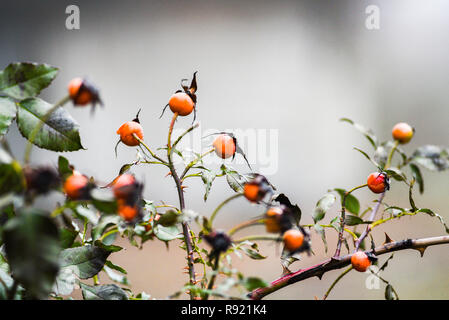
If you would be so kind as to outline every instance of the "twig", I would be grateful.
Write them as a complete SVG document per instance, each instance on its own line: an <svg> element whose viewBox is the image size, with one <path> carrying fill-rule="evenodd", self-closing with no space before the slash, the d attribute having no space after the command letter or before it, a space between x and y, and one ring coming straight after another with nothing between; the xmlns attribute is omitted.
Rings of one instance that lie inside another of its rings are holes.
<svg viewBox="0 0 449 320"><path fill-rule="evenodd" d="M368 224L365 230L356 242L355 244L355 248L354 252L358 251L359 248L362 242L366 237L368 235L372 228L371 224ZM380 196L374 208L371 213L370 218L369 216L369 221L374 221L374 219L379 209L385 195L385 192L383 192Z"/></svg>
<svg viewBox="0 0 449 320"><path fill-rule="evenodd" d="M213 212L209 220L210 227L211 226L212 226L213 221L215 218L220 209L226 204L232 200L237 198L243 195L242 193L238 193L226 199L220 204L217 207Z"/></svg>
<svg viewBox="0 0 449 320"><path fill-rule="evenodd" d="M345 229L345 222L346 202L347 196L349 195L356 190L367 186L367 184L365 184L356 187L346 192L342 198L341 207L342 205L340 220L340 227L337 246L334 256L336 258L340 256L342 241L343 243L343 233Z"/></svg>
<svg viewBox="0 0 449 320"><path fill-rule="evenodd" d="M168 135L167 152L168 162L168 166L177 188L180 205L180 209L182 212L185 208L185 202L181 182L178 175L173 163L172 158L171 137L174 125L175 122L178 116L178 113L175 113L172 119L169 130ZM192 241L190 235L190 229L187 222L183 222L182 225L183 233L184 237L184 241L186 245L187 259L189 271L190 284L195 286L196 280L194 266L193 252L192 245ZM194 298L194 294L190 290L190 298L193 299Z"/></svg>
<svg viewBox="0 0 449 320"><path fill-rule="evenodd" d="M253 219L239 224L230 229L227 233L230 237L231 236L238 231L251 226L255 225L259 225L264 223L265 219L263 218L256 218L258 219Z"/></svg>
<svg viewBox="0 0 449 320"><path fill-rule="evenodd" d="M335 280L326 292L324 296L323 295L323 300L326 300L328 296L337 283L347 274L353 269L352 264L351 266L341 273Z"/></svg>
<svg viewBox="0 0 449 320"><path fill-rule="evenodd" d="M329 259L323 262L305 269L301 269L297 271L284 276L274 281L267 287L257 289L249 293L248 297L254 300L258 300L282 288L297 282L316 276L321 279L324 273L329 271L343 268L351 263L352 254L350 254L337 259ZM378 256L386 253L408 249L412 249L421 250L429 246L445 244L449 244L449 236L438 236L440 237L435 237L419 239L409 239L396 242L387 243L372 250L366 251L367 253L371 253Z"/></svg>

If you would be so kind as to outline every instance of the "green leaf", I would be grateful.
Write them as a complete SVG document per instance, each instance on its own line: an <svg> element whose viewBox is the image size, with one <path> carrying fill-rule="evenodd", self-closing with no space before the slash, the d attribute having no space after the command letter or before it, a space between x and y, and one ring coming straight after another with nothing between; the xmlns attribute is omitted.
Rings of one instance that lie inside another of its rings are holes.
<svg viewBox="0 0 449 320"><path fill-rule="evenodd" d="M65 228L61 228L59 231L59 236L61 248L65 249L71 247L74 241L78 234L78 232L72 229Z"/></svg>
<svg viewBox="0 0 449 320"><path fill-rule="evenodd" d="M385 170L385 171L387 174L389 176L398 181L407 181L407 178L405 174L399 169L394 167L390 167L390 168Z"/></svg>
<svg viewBox="0 0 449 320"><path fill-rule="evenodd" d="M169 210L162 214L161 214L157 222L154 222L161 225L165 227L169 227L174 225L179 222L178 219L181 216L174 210Z"/></svg>
<svg viewBox="0 0 449 320"><path fill-rule="evenodd" d="M374 161L379 164L382 169L385 165L387 161L388 157L388 153L385 147L383 146L378 146L373 156Z"/></svg>
<svg viewBox="0 0 449 320"><path fill-rule="evenodd" d="M252 259L257 260L261 260L266 258L267 257L260 254L260 253L255 250L244 247L239 248L249 257Z"/></svg>
<svg viewBox="0 0 449 320"><path fill-rule="evenodd" d="M94 276L100 272L104 265L107 259L112 252L101 247L89 245L79 247L66 249L62 250L59 259L61 268L68 268L72 270L78 277L82 279L86 279L90 278Z"/></svg>
<svg viewBox="0 0 449 320"><path fill-rule="evenodd" d="M438 214L429 209L425 208L421 209L419 209L418 212L426 213L427 214L433 217L437 217L440 221L443 226L444 226L446 233L449 233L449 228L447 224L445 222L441 215Z"/></svg>
<svg viewBox="0 0 449 320"><path fill-rule="evenodd" d="M96 209L103 213L110 214L116 214L118 209L117 202L114 196L113 191L109 188L105 189L101 189L95 188L90 191L90 195L92 199L92 203Z"/></svg>
<svg viewBox="0 0 449 320"><path fill-rule="evenodd" d="M442 148L434 145L424 145L416 150L413 154L411 160L413 162L424 167L425 168L432 171L441 171L445 170L449 168L449 155L448 150Z"/></svg>
<svg viewBox="0 0 449 320"><path fill-rule="evenodd" d="M284 272L288 273L292 272L289 269L290 265L295 262L301 260L301 257L299 253L290 254L290 252L289 251L284 249L282 252L280 260L281 260L281 264L284 270Z"/></svg>
<svg viewBox="0 0 449 320"><path fill-rule="evenodd" d="M409 164L412 174L414 178L418 184L419 188L419 192L422 194L424 191L424 183L422 175L420 170L419 167L412 163Z"/></svg>
<svg viewBox="0 0 449 320"><path fill-rule="evenodd" d="M16 117L17 109L15 102L10 99L11 98L4 97L0 97L0 137L1 137L6 134L12 122L15 118Z"/></svg>
<svg viewBox="0 0 449 320"><path fill-rule="evenodd" d="M95 286L91 286L81 283L79 283L82 290L83 298L86 300L128 300L128 297L125 291L120 288L115 284L111 284Z"/></svg>
<svg viewBox="0 0 449 320"><path fill-rule="evenodd" d="M363 126L359 124L354 122L353 120L347 118L343 118L339 121L347 122L354 126L355 130L356 129L364 135L375 149L376 149L378 144L378 140L376 136L374 134L371 129L368 129Z"/></svg>
<svg viewBox="0 0 449 320"><path fill-rule="evenodd" d="M171 241L171 240L183 238L183 236L176 225L168 227L165 227L159 224L157 224L153 229L153 231L157 238L162 241Z"/></svg>
<svg viewBox="0 0 449 320"><path fill-rule="evenodd" d="M73 292L75 284L76 284L76 278L74 273L72 269L66 268L62 268L59 272L56 278L52 291L57 295L69 295Z"/></svg>
<svg viewBox="0 0 449 320"><path fill-rule="evenodd" d="M348 226L352 226L366 223L368 222L363 221L360 217L352 215L346 215L345 218L345 224Z"/></svg>
<svg viewBox="0 0 449 320"><path fill-rule="evenodd" d="M58 107L44 122L43 126L37 133L33 143L39 147L54 151L75 151L84 148L81 144L79 133L79 125L64 108ZM30 139L30 136L34 128L40 124L44 119L46 114L53 106L38 98L30 98L19 102L18 107L17 121L19 129L21 133L26 139Z"/></svg>
<svg viewBox="0 0 449 320"><path fill-rule="evenodd" d="M111 269L115 270L123 274L127 274L127 271L121 267L112 263L111 261L107 260L105 264L107 266Z"/></svg>
<svg viewBox="0 0 449 320"><path fill-rule="evenodd" d="M238 193L243 192L243 188L244 184L247 180L244 176L240 175L236 170L228 168L224 165L223 166L222 164L221 169L226 175L226 179L228 183L232 190Z"/></svg>
<svg viewBox="0 0 449 320"><path fill-rule="evenodd" d="M129 285L129 283L127 278L125 275L117 273L118 272L113 271L113 269L108 267L106 264L104 267L104 270L110 279L115 282L125 285Z"/></svg>
<svg viewBox="0 0 449 320"><path fill-rule="evenodd" d="M3 235L5 244L5 251L10 265L11 271L15 278L26 290L30 296L39 299L46 298L51 291L54 282L59 269L58 262L58 255L60 251L58 231L57 227L51 218L49 218L45 213L34 209L21 210L18 216L8 221L4 229Z"/></svg>
<svg viewBox="0 0 449 320"><path fill-rule="evenodd" d="M327 241L326 239L325 230L321 225L317 224L315 224L314 227L315 231L320 235L322 240L325 247L325 251L327 254L328 248Z"/></svg>
<svg viewBox="0 0 449 320"><path fill-rule="evenodd" d="M117 215L102 215L97 225L93 228L92 227L91 235L94 241L100 238L105 232L108 228L112 226L116 226L120 221L120 217Z"/></svg>
<svg viewBox="0 0 449 320"><path fill-rule="evenodd" d="M263 288L268 286L268 284L263 280L257 277L249 277L242 280L242 284L248 291L252 291L258 288Z"/></svg>
<svg viewBox="0 0 449 320"><path fill-rule="evenodd" d="M90 222L91 224L95 226L98 223L99 219L99 218L96 212L82 205L77 205L74 209L75 213Z"/></svg>
<svg viewBox="0 0 449 320"><path fill-rule="evenodd" d="M201 173L201 177L205 187L204 201L207 201L208 195L209 195L212 184L216 177L216 174L213 172L209 170L203 170Z"/></svg>
<svg viewBox="0 0 449 320"><path fill-rule="evenodd" d="M332 207L336 200L336 196L331 193L328 193L325 195L317 202L316 207L313 214L313 220L314 218L315 223L323 219L327 211Z"/></svg>
<svg viewBox="0 0 449 320"><path fill-rule="evenodd" d="M355 150L358 151L368 159L374 166L379 167L380 167L378 163L372 159L371 158L367 153L362 150L358 148L354 147Z"/></svg>
<svg viewBox="0 0 449 320"><path fill-rule="evenodd" d="M68 160L64 157L63 156L59 156L58 159L58 171L61 177L65 178L73 174L73 168L70 164Z"/></svg>
<svg viewBox="0 0 449 320"><path fill-rule="evenodd" d="M20 63L10 63L4 70L0 72L0 91L13 98L18 99L23 99L36 96L53 81L58 72L58 68L53 67L46 64L40 64L25 62Z"/></svg>
<svg viewBox="0 0 449 320"><path fill-rule="evenodd" d="M413 195L412 194L413 188L415 181L413 178L409 186L409 200L411 207L412 211L417 211L418 209L415 204L415 203L413 199Z"/></svg>
<svg viewBox="0 0 449 320"><path fill-rule="evenodd" d="M346 210L357 215L359 214L360 208L360 204L357 198L351 194L348 194L346 197L345 206ZM344 196L347 191L343 189L341 189L335 188L337 189L333 189L338 192L340 196L342 201L343 201Z"/></svg>
<svg viewBox="0 0 449 320"><path fill-rule="evenodd" d="M9 194L13 192L21 192L25 187L25 179L23 175L22 169L18 161L12 159L6 151L0 148L0 195Z"/></svg>
<svg viewBox="0 0 449 320"><path fill-rule="evenodd" d="M388 300L399 300L399 298L393 288L390 284L387 284L385 291L385 299Z"/></svg>

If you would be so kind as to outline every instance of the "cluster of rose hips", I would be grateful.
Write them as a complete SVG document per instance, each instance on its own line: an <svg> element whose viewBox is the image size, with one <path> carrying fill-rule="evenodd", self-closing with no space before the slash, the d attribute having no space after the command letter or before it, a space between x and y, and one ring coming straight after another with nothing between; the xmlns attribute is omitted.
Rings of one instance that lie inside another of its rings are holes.
<svg viewBox="0 0 449 320"><path fill-rule="evenodd" d="M387 191L390 187L389 182L389 178L385 172L374 172L369 175L367 181L368 186L371 191L378 194ZM412 139L415 130L409 124L401 122L402 123L398 123L393 127L392 132L393 139L397 141L397 143L402 144L408 143ZM351 263L354 269L360 272L365 272L376 258L372 255L366 253L362 251L358 251L351 256Z"/></svg>
<svg viewBox="0 0 449 320"><path fill-rule="evenodd" d="M278 197L277 196L274 200L281 203L278 205L269 205L264 215L264 222L267 233L277 233L281 235L286 250L291 254L310 250L310 238L305 229L295 223L295 221L292 210L293 206L288 199L284 200ZM246 199L253 203L261 203L267 194L272 194L273 190L270 184L266 178L260 174L256 174L254 178L246 183L244 185L243 193Z"/></svg>
<svg viewBox="0 0 449 320"><path fill-rule="evenodd" d="M278 200L281 204L276 206L269 205L264 217L264 222L267 232L281 234L285 249L291 254L310 250L310 238L307 232L300 226L294 223L291 203ZM137 181L133 175L127 174L122 174L113 181L113 191L117 201L119 214L125 221L135 221L141 217L141 205L143 185ZM182 83L186 80L181 81L182 90L176 91L170 98L161 115L161 118L167 106L178 116L187 116L194 111L196 119L196 97L197 85L195 72L189 87ZM101 103L97 89L84 79L76 78L69 83L69 96L75 105L81 105ZM71 200L87 200L90 196L90 190L96 186L85 176L73 170L72 175L67 178L64 184L64 191ZM53 172L47 168L26 171L26 178L29 189L35 192L45 192L58 181ZM255 178L245 184L243 194L251 203L260 203L272 190L271 186L264 176L255 173ZM121 142L128 146L138 146L144 137L143 130L139 120L139 111L132 121L125 122L117 131ZM213 146L216 154L223 159L234 158L237 151L241 153L249 165L246 157L239 147L233 134L221 132L214 141ZM220 252L224 252L228 249L232 242L228 235L220 231L212 231L203 237L213 248L211 255L217 256ZM389 190L389 179L387 174L383 171L371 173L367 179L367 185L373 193L382 193ZM414 129L406 123L398 123L393 127L392 136L400 144L408 143L413 137ZM365 272L375 258L362 251L358 251L351 256L352 265L357 271ZM147 223L147 232L152 228Z"/></svg>

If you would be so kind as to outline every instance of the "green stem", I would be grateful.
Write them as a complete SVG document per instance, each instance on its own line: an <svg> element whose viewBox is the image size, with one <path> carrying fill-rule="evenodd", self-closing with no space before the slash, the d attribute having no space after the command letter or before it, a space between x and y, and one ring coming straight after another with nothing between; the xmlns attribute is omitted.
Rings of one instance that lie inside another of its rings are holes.
<svg viewBox="0 0 449 320"><path fill-rule="evenodd" d="M145 142L141 139L134 133L133 132L133 137L137 140L138 140L140 144L144 146L146 150L150 153L152 157L160 161L162 164L167 165L167 162L159 157L152 151L151 150Z"/></svg>
<svg viewBox="0 0 449 320"><path fill-rule="evenodd" d="M389 155L387 159L386 165L385 165L384 169L388 169L390 167L391 163L394 153L398 146L399 142L398 140L395 140L394 144L391 150L390 151Z"/></svg>
<svg viewBox="0 0 449 320"><path fill-rule="evenodd" d="M264 240L271 241L276 241L281 239L279 236L275 235L253 235L249 236L243 237L237 240L234 240L235 243L238 243L246 241Z"/></svg>
<svg viewBox="0 0 449 320"><path fill-rule="evenodd" d="M352 264L351 266L344 271L344 272L339 275L326 292L323 298L323 300L327 300L326 299L332 290L339 281L347 274L353 269Z"/></svg>
<svg viewBox="0 0 449 320"><path fill-rule="evenodd" d="M263 224L265 220L265 219L261 218L263 219L258 218L258 219L249 220L239 224L230 229L227 233L230 237L231 236L238 231L251 226Z"/></svg>
<svg viewBox="0 0 449 320"><path fill-rule="evenodd" d="M104 239L112 234L119 232L118 228L116 227L114 227L114 228L107 232L102 235L99 239L101 241L105 240Z"/></svg>
<svg viewBox="0 0 449 320"><path fill-rule="evenodd" d="M211 226L213 225L213 221L215 218L220 209L229 202L243 195L242 193L238 193L226 199L221 203L217 206L217 207L213 212L209 220L210 227Z"/></svg>
<svg viewBox="0 0 449 320"><path fill-rule="evenodd" d="M183 137L193 130L199 126L199 124L197 123L195 124L189 128L182 134L176 139L172 146L172 148L175 148L178 143L180 142Z"/></svg>
<svg viewBox="0 0 449 320"><path fill-rule="evenodd" d="M29 136L27 145L26 146L24 158L24 163L29 164L32 145L38 133L50 116L58 107L62 106L70 100L70 96L68 95L62 99L51 107L42 118L35 127L34 127Z"/></svg>

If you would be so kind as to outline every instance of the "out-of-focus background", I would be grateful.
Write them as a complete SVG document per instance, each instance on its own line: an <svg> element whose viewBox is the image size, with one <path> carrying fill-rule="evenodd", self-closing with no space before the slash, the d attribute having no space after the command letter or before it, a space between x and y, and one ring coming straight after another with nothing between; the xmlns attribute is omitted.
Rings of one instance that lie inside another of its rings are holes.
<svg viewBox="0 0 449 320"><path fill-rule="evenodd" d="M331 187L349 188L361 184L375 168L352 147L370 150L368 142L350 126L338 121L340 117L348 117L373 129L381 139L389 139L391 128L396 122L405 121L416 127L416 136L403 148L409 152L424 144L449 145L449 41L449 2L444 0L342 1L75 1L80 9L80 30L67 30L65 26L67 1L18 1L0 2L0 68L13 61L43 62L60 67L60 72L52 87L41 93L44 99L54 103L65 95L67 81L76 76L86 76L99 86L105 107L97 110L92 117L87 109L68 106L68 110L81 125L81 139L86 150L64 154L80 171L108 183L117 173L122 164L132 161L137 153L131 147L119 146L117 159L113 151L117 139L116 130L126 120L131 120L140 107L146 142L154 148L164 145L171 112L158 119L161 110L172 93L179 88L179 81L198 71L198 117L204 130L242 129L278 129L277 171L268 175L269 180L303 209L303 223L311 223L311 214L317 200ZM185 252L172 243L168 252L161 242L148 242L139 250L119 240L127 249L112 255L112 261L126 268L133 292L145 291L156 298L163 298L179 289L188 279L182 272ZM382 276L391 281L402 299L449 299L448 246L430 247L422 260L416 250L397 253ZM416 216L391 223L373 232L374 239L381 244L386 230L393 240L445 234L437 219L426 216ZM424 170L426 189L424 195L415 195L418 206L431 208L449 221L449 192L447 172L438 174ZM156 167L140 167L133 171L145 182L145 198L177 204L175 186L164 169ZM279 248L272 244L260 243L261 252L269 257L263 261L234 258L235 265L248 275L260 276L268 282L280 275ZM187 207L207 215L224 199L233 193L222 179L217 179L206 204L202 199L204 190L201 181L192 179L186 192ZM313 277L272 294L269 299L311 299L322 296L340 271L326 273L321 281ZM353 272L339 283L329 298L348 299L384 299L383 284L378 291L365 288L366 274ZM215 222L224 229L262 213L263 209L240 198L224 208ZM314 233L312 237L315 255L294 264L293 269L307 267L326 258L321 240ZM407 189L394 181L391 189L385 202L407 206ZM365 26L367 5L377 5L380 10L380 30L368 30ZM13 126L8 137L15 155L21 159L25 144L17 128ZM56 163L58 154L34 148L33 158L36 163ZM368 190L357 191L357 195L366 206L374 199ZM329 254L334 252L336 233L328 230ZM178 121L176 127L187 128L193 119L187 117ZM52 196L39 202L45 208L59 198ZM248 171L244 164L236 164L237 170ZM336 205L328 216L333 217L338 209ZM264 228L256 229L251 233L262 233ZM108 282L103 274L99 280Z"/></svg>

